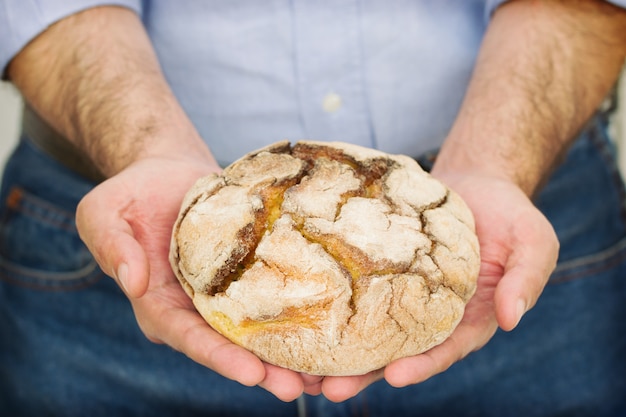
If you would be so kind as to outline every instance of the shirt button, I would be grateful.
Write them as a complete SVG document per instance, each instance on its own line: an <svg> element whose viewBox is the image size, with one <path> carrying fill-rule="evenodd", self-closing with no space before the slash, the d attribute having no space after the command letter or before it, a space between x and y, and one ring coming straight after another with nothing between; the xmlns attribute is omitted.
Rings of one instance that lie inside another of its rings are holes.
<svg viewBox="0 0 626 417"><path fill-rule="evenodd" d="M322 102L322 107L325 112L331 113L337 111L342 105L342 101L341 96L335 93L328 93L324 98Z"/></svg>

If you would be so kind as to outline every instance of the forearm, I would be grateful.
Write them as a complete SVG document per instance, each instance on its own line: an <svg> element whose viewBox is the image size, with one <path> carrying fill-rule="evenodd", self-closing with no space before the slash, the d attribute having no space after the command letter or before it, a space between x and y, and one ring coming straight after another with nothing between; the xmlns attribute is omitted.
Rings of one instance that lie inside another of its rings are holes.
<svg viewBox="0 0 626 417"><path fill-rule="evenodd" d="M115 7L102 7L88 10L66 18L53 25L22 50L12 61L8 69L8 76L21 91L26 101L51 125L89 155L102 172L108 176L115 174L135 160L152 156L168 156L187 155L216 165L208 150L177 102L164 79L148 38L138 17L131 10Z"/></svg>
<svg viewBox="0 0 626 417"><path fill-rule="evenodd" d="M520 0L506 3L496 11L484 39L472 79L459 115L441 151L433 173L444 176L463 175L469 172L499 177L514 182L529 195L535 192L569 144L599 106L618 78L626 52L626 12L601 1L542 1Z"/></svg>

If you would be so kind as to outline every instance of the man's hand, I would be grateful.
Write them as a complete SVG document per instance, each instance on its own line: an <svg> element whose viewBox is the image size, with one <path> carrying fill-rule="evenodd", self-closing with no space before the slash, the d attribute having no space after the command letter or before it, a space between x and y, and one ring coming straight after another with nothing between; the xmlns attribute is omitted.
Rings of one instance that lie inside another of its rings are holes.
<svg viewBox="0 0 626 417"><path fill-rule="evenodd" d="M528 198L517 186L497 178L464 176L440 178L461 195L474 213L481 254L481 266L476 293L467 305L463 319L450 337L442 344L420 355L396 360L383 370L358 377L326 377L322 383L321 390L330 400L339 401L352 397L372 382L383 376L391 386L401 387L421 382L445 370L471 352L479 349L489 341L499 325L503 330L511 330L517 325L523 314L535 304L555 266L558 253L558 243L555 233L546 218L536 209Z"/></svg>
<svg viewBox="0 0 626 417"><path fill-rule="evenodd" d="M556 264L559 244L552 226L519 188L508 182L487 177L464 177L443 179L463 197L474 213L480 246L481 264L476 293L467 305L463 319L450 337L442 344L421 355L396 361L386 368L385 377L391 385L400 387L420 382L445 370L471 352L479 349L489 341L498 327L508 331L515 328L525 312L535 304Z"/></svg>
<svg viewBox="0 0 626 417"><path fill-rule="evenodd" d="M198 162L161 158L139 160L98 186L80 202L77 212L77 225L81 236L105 273L115 278L130 300L139 326L148 338L157 343L165 343L199 363L229 378L249 386L260 385L286 402L297 398L303 391L305 382L299 374L261 362L255 355L227 340L212 329L196 311L191 301L173 274L168 261L169 245L172 227L177 216L183 196L197 178L219 170Z"/></svg>
<svg viewBox="0 0 626 417"><path fill-rule="evenodd" d="M306 387L318 381L262 362L251 353L231 343L211 329L198 313L172 273L168 260L170 234L184 194L198 177L220 170L211 153L180 106L164 78L146 32L138 16L129 9L111 6L91 8L56 22L27 45L10 63L7 74L23 94L24 98L39 115L89 157L104 175L111 177L87 195L78 207L77 222L81 236L104 271L116 279L130 300L139 325L148 338L156 342L165 343L189 356L193 360L245 385L260 385L283 400L294 400Z"/></svg>
<svg viewBox="0 0 626 417"><path fill-rule="evenodd" d="M321 391L332 401L348 399L382 376L392 385L399 387L420 382L442 371L489 341L499 325L503 330L511 330L516 326L523 313L533 306L545 285L557 259L558 241L550 224L527 197L537 192L573 139L598 107L616 81L626 55L626 44L623 37L626 26L626 12L601 0L551 1L517 0L504 3L494 13L482 45L473 76L458 116L439 154L433 173L463 197L474 213L481 250L481 269L476 293L468 304L462 321L447 341L423 354L395 361L383 370L358 377L327 377L320 384Z"/></svg>

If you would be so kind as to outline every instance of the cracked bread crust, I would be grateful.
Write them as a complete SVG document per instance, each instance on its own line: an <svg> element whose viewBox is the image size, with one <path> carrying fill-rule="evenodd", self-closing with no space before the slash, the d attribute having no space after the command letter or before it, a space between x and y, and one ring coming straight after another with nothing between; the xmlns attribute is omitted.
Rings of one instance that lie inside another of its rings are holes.
<svg viewBox="0 0 626 417"><path fill-rule="evenodd" d="M359 375L383 367L395 359L421 353L445 341L462 318L465 306L475 291L479 267L479 250L472 214L459 196L422 170L413 159L348 144L304 141L292 145L286 140L247 155L225 169L222 174L202 178L188 191L173 230L170 255L172 269L203 318L217 331L269 363L313 375Z"/></svg>

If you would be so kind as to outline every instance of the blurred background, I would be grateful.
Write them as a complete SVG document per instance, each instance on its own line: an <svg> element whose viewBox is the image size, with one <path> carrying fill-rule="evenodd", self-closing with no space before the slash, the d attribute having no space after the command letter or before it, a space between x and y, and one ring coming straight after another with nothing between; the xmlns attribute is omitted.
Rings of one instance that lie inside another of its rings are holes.
<svg viewBox="0 0 626 417"><path fill-rule="evenodd" d="M5 161L18 139L21 109L21 99L19 94L12 85L6 82L0 82L0 166L4 166ZM620 84L619 91L620 101L623 105L619 108L614 118L612 125L612 134L616 141L620 154L620 164L623 173L626 173L626 80L624 75Z"/></svg>
<svg viewBox="0 0 626 417"><path fill-rule="evenodd" d="M4 166L5 161L18 139L21 108L21 99L18 93L11 84L4 82L0 82L0 166ZM2 174L2 170L0 170L0 177Z"/></svg>

